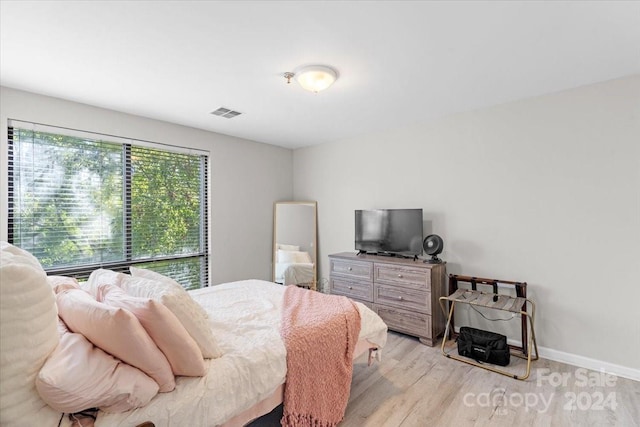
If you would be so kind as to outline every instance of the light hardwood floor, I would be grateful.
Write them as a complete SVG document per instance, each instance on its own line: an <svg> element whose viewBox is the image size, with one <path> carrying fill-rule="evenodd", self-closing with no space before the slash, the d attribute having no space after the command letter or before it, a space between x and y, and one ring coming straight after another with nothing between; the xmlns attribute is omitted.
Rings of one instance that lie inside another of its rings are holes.
<svg viewBox="0 0 640 427"><path fill-rule="evenodd" d="M519 381L444 357L439 347L427 347L414 338L390 331L381 361L367 367L365 355L357 359L354 368L351 394L344 420L339 427L486 426L640 426L640 382L614 377L564 364L543 359L533 362L531 376L525 381ZM524 370L524 361L512 357L510 368Z"/></svg>

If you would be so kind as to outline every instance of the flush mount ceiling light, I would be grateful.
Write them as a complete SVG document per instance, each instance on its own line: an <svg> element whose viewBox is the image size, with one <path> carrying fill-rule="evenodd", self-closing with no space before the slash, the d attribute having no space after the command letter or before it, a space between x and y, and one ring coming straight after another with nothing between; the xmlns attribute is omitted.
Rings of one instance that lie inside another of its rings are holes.
<svg viewBox="0 0 640 427"><path fill-rule="evenodd" d="M294 73L289 71L283 75L287 79L287 83L290 83L291 78L295 78L300 86L309 91L316 93L325 89L332 85L338 77L336 71L329 67L318 65L312 65L301 68Z"/></svg>

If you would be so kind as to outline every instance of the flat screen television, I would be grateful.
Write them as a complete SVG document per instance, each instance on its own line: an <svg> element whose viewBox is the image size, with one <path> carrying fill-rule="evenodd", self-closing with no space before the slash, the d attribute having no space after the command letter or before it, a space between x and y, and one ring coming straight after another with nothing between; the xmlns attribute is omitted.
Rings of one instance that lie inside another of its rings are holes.
<svg viewBox="0 0 640 427"><path fill-rule="evenodd" d="M373 210L355 210L355 249L362 253L368 253L410 256L414 257L422 254L423 230L423 219L422 209L377 209Z"/></svg>

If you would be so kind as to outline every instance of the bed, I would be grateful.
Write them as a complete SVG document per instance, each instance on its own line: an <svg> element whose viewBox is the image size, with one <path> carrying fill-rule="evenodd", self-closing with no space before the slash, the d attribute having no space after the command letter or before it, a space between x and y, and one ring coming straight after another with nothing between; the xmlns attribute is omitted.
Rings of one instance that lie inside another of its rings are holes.
<svg viewBox="0 0 640 427"><path fill-rule="evenodd" d="M275 282L286 286L293 285L308 287L312 287L315 276L314 264L310 255L307 251L302 251L298 245L281 244L277 243L275 257L276 261L274 270Z"/></svg>
<svg viewBox="0 0 640 427"><path fill-rule="evenodd" d="M146 406L120 413L99 412L95 426L135 426L147 421L153 422L156 427L174 425L213 426L241 426L270 411L282 402L283 388L287 372L287 352L279 331L281 325L282 299L286 288L275 283L258 280L247 280L214 286L189 292L190 297L204 309L222 356L205 360L206 372L202 377L176 376L174 391L156 394ZM33 316L30 320L20 313L22 302L29 309L37 305L41 314L52 309L51 286L44 287L41 280L13 280L12 275L24 273L7 267L10 263L5 255L7 244L3 243L2 276L2 396L3 404L0 423L4 425L14 409L30 415L22 423L12 420L17 425L58 426L61 414L40 401L31 382L44 362L55 346L50 336L55 327L45 315ZM376 314L363 305L356 303L361 320L361 327L353 358L370 349L381 349L386 343L386 325ZM35 343L33 337L29 338L32 352L24 353L25 343L16 342L39 330L45 343ZM10 376L9 367L18 369L22 377ZM20 362L25 366L18 366L16 353L22 347ZM68 417L64 416L61 425L70 425ZM34 303L33 298L41 298L44 302ZM10 322L12 318L20 319L20 323Z"/></svg>
<svg viewBox="0 0 640 427"><path fill-rule="evenodd" d="M314 277L314 263L276 263L276 277L275 279L276 283L281 284L286 286L291 285L309 287L312 285Z"/></svg>

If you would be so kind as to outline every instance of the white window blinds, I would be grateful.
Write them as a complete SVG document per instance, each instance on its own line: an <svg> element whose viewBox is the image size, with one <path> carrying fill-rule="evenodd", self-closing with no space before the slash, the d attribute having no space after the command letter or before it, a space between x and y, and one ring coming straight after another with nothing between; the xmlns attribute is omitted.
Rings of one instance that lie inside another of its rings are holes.
<svg viewBox="0 0 640 427"><path fill-rule="evenodd" d="M148 268L173 278L189 289L208 286L208 153L200 151L22 122L9 121L9 197L8 236L10 242L34 254L49 274L71 275L80 278L87 277L95 268L106 268L126 272L131 265Z"/></svg>

